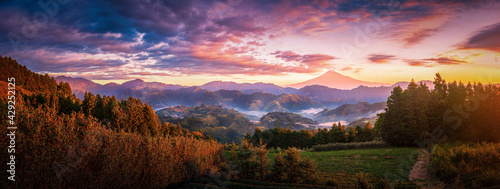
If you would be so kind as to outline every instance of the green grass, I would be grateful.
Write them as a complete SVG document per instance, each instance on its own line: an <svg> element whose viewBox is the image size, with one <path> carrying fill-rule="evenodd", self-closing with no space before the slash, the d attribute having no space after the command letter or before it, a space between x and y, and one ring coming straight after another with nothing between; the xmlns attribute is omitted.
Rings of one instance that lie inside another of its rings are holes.
<svg viewBox="0 0 500 189"><path fill-rule="evenodd" d="M370 141L368 142L361 142L341 143L333 143L320 145L316 145L311 148L311 151L327 151L346 150L360 149L375 148L386 148L391 147L391 145L385 142L381 141Z"/></svg>
<svg viewBox="0 0 500 189"><path fill-rule="evenodd" d="M303 151L302 156L316 160L317 166L320 171L330 173L351 175L361 172L367 173L375 177L382 178L387 177L389 181L408 181L408 177L409 173L417 159L418 153L420 153L417 148L408 148L393 147L389 148L367 149L315 152ZM272 162L273 162L275 153L269 153Z"/></svg>

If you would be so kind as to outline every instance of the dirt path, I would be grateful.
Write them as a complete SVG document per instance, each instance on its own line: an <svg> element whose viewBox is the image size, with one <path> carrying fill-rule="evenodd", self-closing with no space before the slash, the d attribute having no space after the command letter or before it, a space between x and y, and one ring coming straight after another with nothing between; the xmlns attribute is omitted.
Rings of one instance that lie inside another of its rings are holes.
<svg viewBox="0 0 500 189"><path fill-rule="evenodd" d="M430 178L428 174L428 167L430 155L430 152L426 149L420 149L418 150L424 153L419 154L418 157L417 161L413 166L412 170L410 171L409 178L410 181L417 180L423 181L424 180L429 181ZM423 186L425 182L417 182L418 185Z"/></svg>

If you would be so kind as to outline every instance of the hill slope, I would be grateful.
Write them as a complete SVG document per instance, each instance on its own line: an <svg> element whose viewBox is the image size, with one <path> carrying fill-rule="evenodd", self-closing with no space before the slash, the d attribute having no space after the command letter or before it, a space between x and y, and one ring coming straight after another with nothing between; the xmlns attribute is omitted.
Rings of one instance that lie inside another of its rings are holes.
<svg viewBox="0 0 500 189"><path fill-rule="evenodd" d="M382 112L387 106L386 102L383 102L371 104L367 102L362 102L355 104L345 104L339 107L332 110L326 109L320 112L313 117L313 119L319 122L328 122L345 121L350 122L361 118L368 117L372 117L378 113Z"/></svg>
<svg viewBox="0 0 500 189"><path fill-rule="evenodd" d="M303 125L316 124L317 124L317 122L310 119L294 113L280 112L270 112L262 117L260 120L261 124L266 126L270 128L277 127L279 127L286 128L294 130L301 130L307 128Z"/></svg>

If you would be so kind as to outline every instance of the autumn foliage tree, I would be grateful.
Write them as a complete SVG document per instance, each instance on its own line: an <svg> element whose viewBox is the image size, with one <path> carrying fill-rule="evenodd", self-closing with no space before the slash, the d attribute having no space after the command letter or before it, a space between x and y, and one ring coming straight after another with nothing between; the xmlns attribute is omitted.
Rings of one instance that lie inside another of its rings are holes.
<svg viewBox="0 0 500 189"><path fill-rule="evenodd" d="M131 98L119 101L114 97L94 95L88 92L82 102L73 95L67 83L57 83L51 76L34 73L10 58L0 56L1 77L0 114L2 125L7 125L7 92L3 86L7 86L7 77L16 77L15 125L16 129L16 168L17 182L11 182L6 179L0 180L0 186L7 188L80 188L84 186L90 188L161 188L199 177L209 170L217 170L217 166L222 160L223 146L213 140L204 140L202 133L194 133L169 124L161 125L152 108L139 100ZM0 140L2 151L7 152L8 138L3 136ZM9 156L0 156L0 163L6 166ZM7 178L9 173L3 170L0 174L1 178ZM8 129L2 128L0 134L6 137Z"/></svg>

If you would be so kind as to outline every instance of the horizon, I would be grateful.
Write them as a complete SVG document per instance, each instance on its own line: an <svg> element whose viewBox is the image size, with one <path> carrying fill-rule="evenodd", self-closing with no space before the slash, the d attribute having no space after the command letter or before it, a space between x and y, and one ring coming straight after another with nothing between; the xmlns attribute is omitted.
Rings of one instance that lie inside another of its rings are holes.
<svg viewBox="0 0 500 189"><path fill-rule="evenodd" d="M144 82L157 82L169 85L180 85L186 87L199 87L209 83L216 82L222 82L240 84L272 84L280 87L300 89L301 87L299 88L293 87L286 85L278 85L274 83L268 82L269 83L259 81L255 82L243 82L229 81L215 80L206 82L199 85L184 85L172 83L166 83L159 81L149 81L139 78L132 78L129 80L121 80L121 82L117 82L111 81L112 82L99 83L95 81L88 78L77 76L75 77L63 75L58 75L54 76L50 75L50 76L55 78L60 77L65 77L75 79L84 79L101 85L114 84L122 85L124 83L133 81L138 80L140 80ZM405 82L409 82L413 79L411 79L407 81L399 81L392 83L388 83L378 86L374 86L376 87L380 87L385 86L389 87L398 83ZM425 82L432 82L433 80L434 79L429 79L427 80L423 80L415 81L416 83ZM350 89L341 89L344 90L350 90L361 86L370 87L372 86L370 86L360 85ZM315 84L321 86L323 86L319 84ZM321 76L320 74L318 77Z"/></svg>
<svg viewBox="0 0 500 189"><path fill-rule="evenodd" d="M184 1L176 2L148 3L132 0L123 5L118 1L105 3L81 1L62 3L50 2L42 6L36 3L7 2L0 10L0 15L7 21L0 23L0 55L12 57L35 72L57 76L82 77L100 84L115 83L119 84L136 79L152 82L188 86L198 86L214 81L245 83L271 83L281 87L306 81L318 77L331 70L348 77L363 81L392 84L403 81L433 80L436 72L448 81L500 83L499 61L500 57L500 2L441 2L407 1L394 3L362 1L356 2L334 2L330 1L304 2L205 1L201 2ZM82 7L77 10L70 7Z"/></svg>

